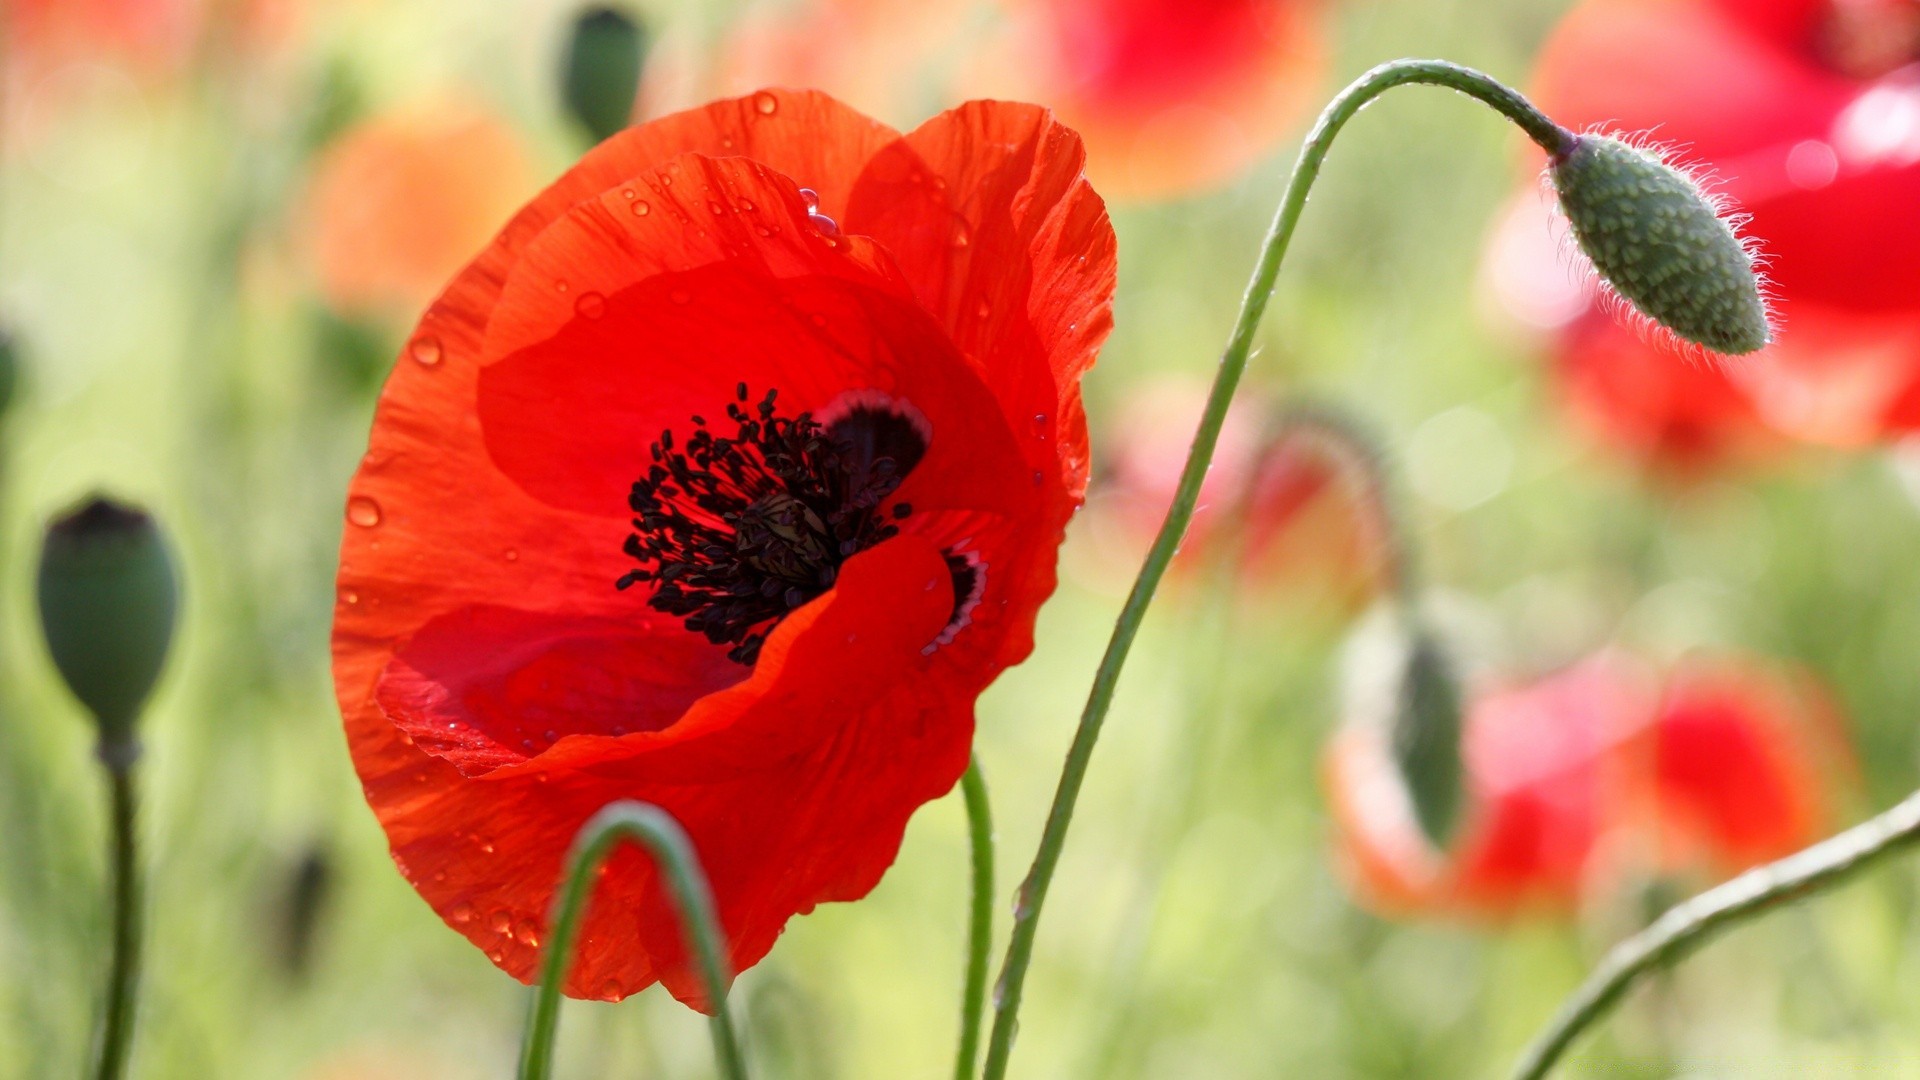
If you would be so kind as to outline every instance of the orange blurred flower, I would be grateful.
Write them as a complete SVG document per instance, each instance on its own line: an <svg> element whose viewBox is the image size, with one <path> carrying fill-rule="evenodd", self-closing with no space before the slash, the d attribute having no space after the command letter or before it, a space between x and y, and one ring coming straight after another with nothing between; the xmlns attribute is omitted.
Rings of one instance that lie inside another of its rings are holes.
<svg viewBox="0 0 1920 1080"><path fill-rule="evenodd" d="M304 201L301 243L326 303L341 313L402 316L423 306L483 247L504 220L537 190L536 171L520 136L504 122L470 105L437 104L416 106L368 119L345 131L322 152Z"/></svg>

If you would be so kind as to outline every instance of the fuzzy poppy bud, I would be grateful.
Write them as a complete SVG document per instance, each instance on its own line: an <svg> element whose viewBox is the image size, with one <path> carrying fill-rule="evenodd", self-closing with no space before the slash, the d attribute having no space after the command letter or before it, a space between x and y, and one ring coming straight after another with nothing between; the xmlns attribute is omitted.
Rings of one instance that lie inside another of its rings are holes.
<svg viewBox="0 0 1920 1080"><path fill-rule="evenodd" d="M1732 356L1754 352L1769 343L1771 330L1752 256L1716 203L1689 175L1667 163L1660 155L1610 136L1580 134L1550 165L1550 175L1575 238L1604 280L1643 314L1685 340Z"/></svg>
<svg viewBox="0 0 1920 1080"><path fill-rule="evenodd" d="M102 750L120 750L133 746L132 726L162 670L174 630L177 606L177 581L164 538L148 513L96 496L48 526L38 571L38 602L43 632L53 661L72 693L93 713L100 727Z"/></svg>
<svg viewBox="0 0 1920 1080"><path fill-rule="evenodd" d="M624 12L610 7L595 7L582 12L573 25L562 70L564 106L597 143L630 125L644 58L649 46L647 31Z"/></svg>
<svg viewBox="0 0 1920 1080"><path fill-rule="evenodd" d="M1452 663L1432 634L1417 629L1409 642L1392 731L1392 745L1395 762L1406 785L1416 817L1428 840L1445 849L1458 822L1463 790L1461 753L1462 699Z"/></svg>

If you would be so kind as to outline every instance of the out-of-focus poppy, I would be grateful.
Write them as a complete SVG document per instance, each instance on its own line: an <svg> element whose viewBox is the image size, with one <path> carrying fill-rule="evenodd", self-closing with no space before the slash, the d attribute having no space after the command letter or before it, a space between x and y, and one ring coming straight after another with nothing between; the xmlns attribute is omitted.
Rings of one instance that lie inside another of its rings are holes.
<svg viewBox="0 0 1920 1080"><path fill-rule="evenodd" d="M1223 554L1236 559L1242 584L1306 585L1357 605L1377 587L1380 521L1339 452L1311 428L1285 424L1271 398L1250 387L1242 390L1228 412L1194 517L1181 546L1175 569L1192 568ZM1094 503L1095 532L1110 560L1131 574L1158 531L1177 486L1210 387L1203 380L1183 375L1146 380L1130 390L1114 413Z"/></svg>
<svg viewBox="0 0 1920 1080"><path fill-rule="evenodd" d="M1536 101L1562 124L1650 131L1720 179L1719 189L1753 217L1745 230L1763 249L1786 329L1779 343L1724 373L1704 368L1686 378L1694 393L1719 402L1743 395L1766 421L1797 438L1852 445L1920 426L1920 219L1910 212L1920 195L1920 49L1914 9L1906 0L1588 0L1568 15L1544 48L1535 80ZM1585 326L1561 347L1593 349L1618 357L1645 350L1651 358L1626 362L1633 371L1678 361L1660 342L1639 340L1630 329L1612 329L1617 344L1599 344ZM1625 430L1662 426L1662 396L1655 395L1651 418L1621 425ZM1624 417L1631 396L1618 394L1605 408ZM1716 413L1740 428L1739 409Z"/></svg>
<svg viewBox="0 0 1920 1080"><path fill-rule="evenodd" d="M1469 709L1464 752L1470 798L1467 826L1452 852L1436 852L1422 840L1385 743L1385 731L1363 725L1346 725L1331 743L1324 768L1341 854L1362 899L1383 911L1445 913L1504 918L1528 911L1569 913L1585 899L1657 874L1716 880L1805 846L1823 833L1833 818L1836 783L1849 775L1836 713L1814 681L1750 659L1681 662L1659 687L1641 666L1617 654L1603 654L1529 686L1478 695Z"/></svg>
<svg viewBox="0 0 1920 1080"><path fill-rule="evenodd" d="M1079 140L1036 106L965 104L902 136L819 93L762 91L628 129L601 144L528 205L427 311L383 393L366 458L349 491L334 635L336 684L356 765L403 873L444 919L517 978L532 976L562 856L580 823L613 799L651 800L684 824L709 873L737 971L761 959L792 915L868 893L894 858L909 815L953 786L967 765L976 695L1032 649L1035 612L1054 587L1057 548L1086 483L1087 442L1078 382L1109 329L1116 247L1102 202L1083 178ZM685 1002L706 1006L672 907L646 857L616 853L596 888L568 991L615 1000L659 980Z"/></svg>
<svg viewBox="0 0 1920 1080"><path fill-rule="evenodd" d="M1437 852L1422 837L1406 790L1395 771L1384 725L1345 724L1330 744L1323 769L1342 859L1360 896L1385 912L1441 911L1487 917L1508 917L1525 911L1569 911L1578 905L1601 855L1617 778L1608 769L1608 748L1645 720L1651 701L1650 688L1639 666L1616 654L1603 654L1528 685L1479 691L1468 703L1462 750L1469 809L1453 851Z"/></svg>
<svg viewBox="0 0 1920 1080"><path fill-rule="evenodd" d="M1091 170L1105 191L1132 198L1165 198L1202 191L1230 182L1273 150L1276 142L1305 116L1323 74L1323 47L1317 2L1306 0L1008 0L1008 44L986 75L1025 95L1049 102L1088 139Z"/></svg>
<svg viewBox="0 0 1920 1080"><path fill-rule="evenodd" d="M322 151L304 201L301 240L323 298L342 314L402 317L420 309L487 242L500 223L538 187L532 162L521 138L506 123L472 106L437 103L416 105L365 120L346 130Z"/></svg>
<svg viewBox="0 0 1920 1080"><path fill-rule="evenodd" d="M1812 679L1744 660L1685 662L1668 681L1654 719L1623 746L1628 775L1656 834L1661 861L1675 872L1701 871L1716 875L1730 874L1801 848L1821 836L1833 818L1834 778L1847 773L1836 710Z"/></svg>

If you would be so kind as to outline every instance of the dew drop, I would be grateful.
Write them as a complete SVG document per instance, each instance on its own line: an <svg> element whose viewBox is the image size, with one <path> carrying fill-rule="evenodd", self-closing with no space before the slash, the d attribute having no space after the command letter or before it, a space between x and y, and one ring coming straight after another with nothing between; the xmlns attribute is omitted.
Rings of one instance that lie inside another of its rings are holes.
<svg viewBox="0 0 1920 1080"><path fill-rule="evenodd" d="M524 919L515 924L514 937L523 944L530 947L539 947L540 941L537 930L532 921Z"/></svg>
<svg viewBox="0 0 1920 1080"><path fill-rule="evenodd" d="M734 146L734 139L730 136L723 136L721 142L722 147L725 149L732 149Z"/></svg>
<svg viewBox="0 0 1920 1080"><path fill-rule="evenodd" d="M818 210L820 198L817 192L810 188L803 187L798 189L798 192L810 214Z"/></svg>
<svg viewBox="0 0 1920 1080"><path fill-rule="evenodd" d="M375 500L364 496L356 496L349 499L346 512L347 519L351 524L365 528L377 527L383 519L381 508Z"/></svg>
<svg viewBox="0 0 1920 1080"><path fill-rule="evenodd" d="M606 312L606 302L604 296L596 292L585 292L576 300L575 309L576 313L582 317L592 320L602 319Z"/></svg>
<svg viewBox="0 0 1920 1080"><path fill-rule="evenodd" d="M454 924L464 925L471 922L474 913L470 904L462 902L453 906L448 913L449 918Z"/></svg>
<svg viewBox="0 0 1920 1080"><path fill-rule="evenodd" d="M991 314L991 308L988 302L984 299L978 302L975 313L978 318L985 319Z"/></svg>
<svg viewBox="0 0 1920 1080"><path fill-rule="evenodd" d="M492 855L495 851L495 845L489 841L482 841L479 845L479 849L482 854Z"/></svg>
<svg viewBox="0 0 1920 1080"><path fill-rule="evenodd" d="M970 230L965 221L956 221L951 240L952 246L956 248L967 248L970 243Z"/></svg>
<svg viewBox="0 0 1920 1080"><path fill-rule="evenodd" d="M498 934L507 934L512 926L511 918L508 912L501 910L494 913L490 918L488 923L489 929Z"/></svg>
<svg viewBox="0 0 1920 1080"><path fill-rule="evenodd" d="M599 991L599 996L602 1000L615 1001L621 998L621 986L617 981L610 979L601 984Z"/></svg>
<svg viewBox="0 0 1920 1080"><path fill-rule="evenodd" d="M627 200L631 201L637 198L637 191L631 187L622 189L622 194Z"/></svg>
<svg viewBox="0 0 1920 1080"><path fill-rule="evenodd" d="M414 340L409 347L409 354L416 362L429 367L439 364L443 357L443 348L438 339L432 336L422 336Z"/></svg>
<svg viewBox="0 0 1920 1080"><path fill-rule="evenodd" d="M503 554L503 558L509 562L517 562L520 556L517 548L508 548Z"/></svg>
<svg viewBox="0 0 1920 1080"><path fill-rule="evenodd" d="M557 740L558 736L556 731L550 729L544 732L544 738L550 743L551 743Z"/></svg>
<svg viewBox="0 0 1920 1080"><path fill-rule="evenodd" d="M503 963L504 959L504 951L499 949L490 950L487 954L490 960L497 964Z"/></svg>
<svg viewBox="0 0 1920 1080"><path fill-rule="evenodd" d="M1045 413L1035 413L1032 419L1033 432L1037 438L1044 439L1048 436L1049 416Z"/></svg>
<svg viewBox="0 0 1920 1080"><path fill-rule="evenodd" d="M1039 470L1034 470L1031 475L1032 482L1035 487L1039 487L1043 485L1044 480L1043 473Z"/></svg>
<svg viewBox="0 0 1920 1080"><path fill-rule="evenodd" d="M342 599L347 605L351 606L356 605L360 602L360 598L357 592L350 590L342 594Z"/></svg>
<svg viewBox="0 0 1920 1080"><path fill-rule="evenodd" d="M556 279L554 283L554 288L559 292L564 293L568 291L570 287L568 282L563 279Z"/></svg>
<svg viewBox="0 0 1920 1080"><path fill-rule="evenodd" d="M635 201L632 207L632 212L637 216L645 216L649 215L651 211L651 204L645 200Z"/></svg>
<svg viewBox="0 0 1920 1080"><path fill-rule="evenodd" d="M757 112L765 116L773 115L778 109L778 99L772 94L763 90L753 95L753 103Z"/></svg>
<svg viewBox="0 0 1920 1080"><path fill-rule="evenodd" d="M811 211L808 219L823 236L832 237L838 234L838 225L834 219L826 215Z"/></svg>
<svg viewBox="0 0 1920 1080"><path fill-rule="evenodd" d="M744 199L740 199L737 203L737 210L740 212L752 212L756 209L755 205L750 200Z"/></svg>
<svg viewBox="0 0 1920 1080"><path fill-rule="evenodd" d="M726 208L721 202L717 201L710 201L709 206L710 213L715 216L719 216L725 213Z"/></svg>

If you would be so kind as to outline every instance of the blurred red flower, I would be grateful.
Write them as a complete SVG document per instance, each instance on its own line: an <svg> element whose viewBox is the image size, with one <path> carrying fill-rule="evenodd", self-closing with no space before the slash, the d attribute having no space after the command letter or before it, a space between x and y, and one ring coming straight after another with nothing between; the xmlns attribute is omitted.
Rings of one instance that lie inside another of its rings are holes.
<svg viewBox="0 0 1920 1080"><path fill-rule="evenodd" d="M1564 19L1543 50L1533 86L1538 104L1563 124L1649 131L1721 180L1718 188L1753 218L1746 230L1770 257L1769 272L1787 331L1776 346L1728 369L1699 368L1674 378L1670 393L1638 395L1632 387L1658 364L1679 365L1668 346L1598 320L1582 320L1560 341L1563 354L1587 351L1616 359L1605 369L1577 357L1565 362L1577 374L1570 391L1609 419L1608 428L1644 449L1647 431L1670 431L1677 396L1697 399L1683 409L1684 439L1653 442L1654 451L1698 458L1703 450L1739 447L1754 415L1795 438L1852 445L1920 427L1920 215L1920 86L1920 17L1910 0L1585 0Z"/></svg>
<svg viewBox="0 0 1920 1080"><path fill-rule="evenodd" d="M301 207L301 242L322 296L335 311L352 315L410 315L430 300L538 187L531 157L519 135L505 122L470 105L431 101L368 118L343 131L321 151Z"/></svg>
<svg viewBox="0 0 1920 1080"><path fill-rule="evenodd" d="M1088 140L1091 170L1105 191L1133 198L1167 198L1208 190L1234 180L1273 150L1275 143L1304 117L1323 75L1324 47L1315 0L1009 0L1010 40L992 75L1024 95L1048 102Z"/></svg>
<svg viewBox="0 0 1920 1080"><path fill-rule="evenodd" d="M1657 691L1646 669L1617 653L1598 656L1526 686L1478 692L1468 708L1464 756L1471 811L1451 852L1437 852L1421 836L1380 728L1348 724L1331 741L1324 766L1340 856L1362 900L1388 913L1446 913L1503 919L1528 912L1572 913L1587 897L1613 892L1652 873L1717 879L1791 852L1817 839L1834 817L1833 792L1848 775L1835 713L1810 679L1749 659L1681 663Z"/></svg>
<svg viewBox="0 0 1920 1080"><path fill-rule="evenodd" d="M1228 184L1272 150L1276 141L1301 120L1324 70L1317 0L1005 0L1001 19L985 24L968 5L944 0L809 0L782 10L745 19L730 34L719 75L724 85L742 87L770 82L821 86L881 114L951 97L953 93L1044 101L1086 139L1089 173L1109 197L1167 198ZM671 96L668 83L689 81L668 66L651 75L656 97Z"/></svg>
<svg viewBox="0 0 1920 1080"><path fill-rule="evenodd" d="M1079 140L1038 107L1000 103L966 104L902 136L818 93L761 92L631 128L596 148L525 208L426 312L383 394L365 460L350 489L334 636L336 684L356 765L402 872L443 918L516 978L531 978L562 857L578 825L612 799L648 799L682 821L708 869L737 970L759 961L792 915L868 893L894 858L909 815L953 786L968 762L976 695L1032 649L1035 611L1054 588L1057 545L1085 487L1088 448L1078 383L1109 328L1116 248L1102 203L1082 177ZM659 980L685 1002L705 1006L670 904L645 857L624 850L600 878L568 992L615 1000Z"/></svg>
<svg viewBox="0 0 1920 1080"><path fill-rule="evenodd" d="M1194 516L1174 564L1176 571L1195 569L1217 555L1235 558L1241 584L1303 585L1357 607L1376 589L1380 548L1379 523L1343 463L1341 449L1327 444L1321 433L1298 426L1281 430L1274 402L1256 388L1243 388L1230 408ZM1166 376L1144 381L1128 391L1113 414L1093 504L1095 534L1108 561L1131 576L1157 532L1169 507L1210 387L1198 377Z"/></svg>

